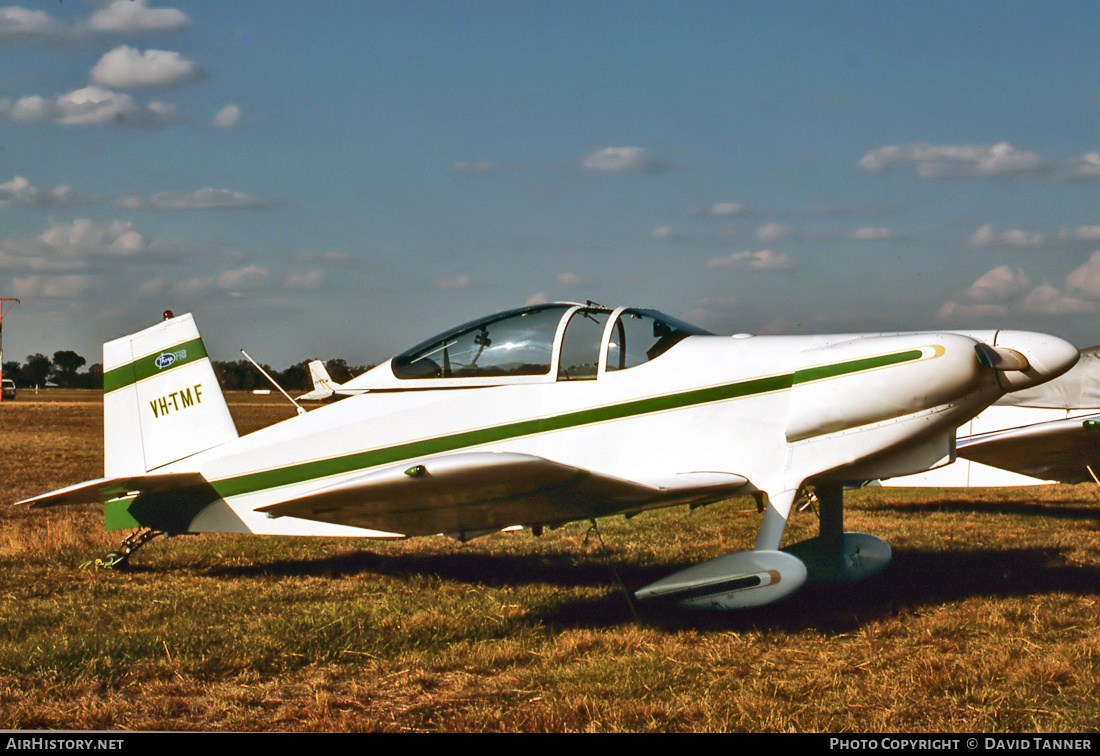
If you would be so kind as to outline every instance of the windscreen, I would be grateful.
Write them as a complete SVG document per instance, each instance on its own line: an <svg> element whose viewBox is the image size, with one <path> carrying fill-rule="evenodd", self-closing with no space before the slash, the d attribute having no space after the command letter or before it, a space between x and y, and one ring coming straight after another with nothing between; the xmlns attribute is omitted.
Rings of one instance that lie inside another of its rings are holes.
<svg viewBox="0 0 1100 756"><path fill-rule="evenodd" d="M554 340L559 322L571 305L543 305L505 312L465 324L430 339L395 357L392 362L394 375L402 379L520 376L543 375L550 372Z"/></svg>

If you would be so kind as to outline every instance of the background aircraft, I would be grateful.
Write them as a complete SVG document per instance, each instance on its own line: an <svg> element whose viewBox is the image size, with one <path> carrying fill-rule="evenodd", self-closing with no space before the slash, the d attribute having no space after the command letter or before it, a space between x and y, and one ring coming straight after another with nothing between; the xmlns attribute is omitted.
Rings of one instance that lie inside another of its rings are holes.
<svg viewBox="0 0 1100 756"><path fill-rule="evenodd" d="M873 536L843 532L842 485L845 480L887 478L913 473L953 460L956 429L1007 392L1028 389L1066 372L1079 358L1075 347L1053 336L1013 331L755 337L717 336L649 309L556 303L511 310L461 325L421 343L343 385L361 393L239 438L191 315L182 315L104 345L105 476L27 501L37 506L103 501L107 529L145 528L127 548L157 533L216 532L389 538L444 533L463 540L516 525L534 528L678 504L706 504L746 491L767 504L753 549L712 559L640 589L635 595L700 607L733 608L768 603L795 592L806 580L854 581L875 574L890 561L890 546ZM779 551L791 506L805 485L813 483L820 503L820 536Z"/></svg>
<svg viewBox="0 0 1100 756"><path fill-rule="evenodd" d="M339 397L352 395L365 392L345 388L344 384L338 383L331 378L325 365L319 360L311 360L308 365L314 389L299 396L298 400L311 401L321 401L335 396Z"/></svg>

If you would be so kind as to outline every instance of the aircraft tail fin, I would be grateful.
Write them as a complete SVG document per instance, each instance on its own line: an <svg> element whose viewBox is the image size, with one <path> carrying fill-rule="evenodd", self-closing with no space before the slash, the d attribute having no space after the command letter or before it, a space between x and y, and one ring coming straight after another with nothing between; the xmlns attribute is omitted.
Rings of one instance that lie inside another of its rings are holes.
<svg viewBox="0 0 1100 756"><path fill-rule="evenodd" d="M312 360L308 365L313 385L313 390L298 397L302 400L311 401L326 399L336 393L343 386L332 380L324 364L319 360Z"/></svg>
<svg viewBox="0 0 1100 756"><path fill-rule="evenodd" d="M315 389L323 388L332 389L339 386L331 378L324 364L319 360L313 360L308 364L313 384Z"/></svg>
<svg viewBox="0 0 1100 756"><path fill-rule="evenodd" d="M184 314L164 321L142 331L104 344L104 430L105 478L139 475L237 438L238 434L192 315Z"/></svg>

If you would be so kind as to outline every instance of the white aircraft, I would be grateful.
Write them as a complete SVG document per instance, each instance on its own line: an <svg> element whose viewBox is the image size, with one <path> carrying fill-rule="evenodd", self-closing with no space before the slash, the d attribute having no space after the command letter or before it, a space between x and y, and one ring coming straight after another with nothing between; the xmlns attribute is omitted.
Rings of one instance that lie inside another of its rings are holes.
<svg viewBox="0 0 1100 756"><path fill-rule="evenodd" d="M998 487L1100 481L1100 346L1081 350L1079 362L1065 374L1047 383L1028 389L1007 394L959 429L957 436L958 459L951 464L919 474L882 481L882 485L897 487Z"/></svg>
<svg viewBox="0 0 1100 756"><path fill-rule="evenodd" d="M717 557L635 591L637 597L711 609L762 605L789 595L810 579L850 582L878 573L891 560L890 546L874 536L843 532L842 481L889 478L952 462L957 428L1006 393L1030 388L1066 372L1079 358L1075 347L1055 337L1020 331L944 332L815 336L717 336L652 310L555 302L503 312L445 331L345 383L358 394L239 438L191 315L176 317L104 345L105 476L26 501L36 506L104 502L107 529L146 528L124 543L123 556L153 535L209 532L390 538L444 533L463 540L518 525L534 528L679 504L705 505L744 491L767 503L753 549ZM805 485L814 484L821 508L819 537L778 550L792 505Z"/></svg>

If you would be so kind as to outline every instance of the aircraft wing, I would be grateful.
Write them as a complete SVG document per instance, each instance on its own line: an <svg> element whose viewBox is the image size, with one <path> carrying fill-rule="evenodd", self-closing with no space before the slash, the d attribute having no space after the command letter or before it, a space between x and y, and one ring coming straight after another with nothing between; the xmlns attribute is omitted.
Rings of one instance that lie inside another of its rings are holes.
<svg viewBox="0 0 1100 756"><path fill-rule="evenodd" d="M957 442L958 456L983 464L1040 479L1071 483L1085 482L1093 479L1089 467L1100 476L1100 413L1039 423L960 438Z"/></svg>
<svg viewBox="0 0 1100 756"><path fill-rule="evenodd" d="M744 477L723 473L691 473L660 482L636 482L608 476L530 455L514 453L474 452L447 455L370 472L297 498L258 509L274 517L286 516L414 536L444 533L464 539L515 525L551 524L642 510L657 503L705 503L726 498L748 482Z"/></svg>

